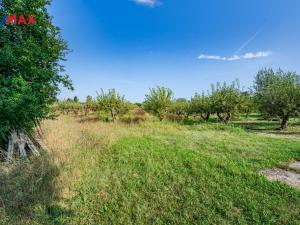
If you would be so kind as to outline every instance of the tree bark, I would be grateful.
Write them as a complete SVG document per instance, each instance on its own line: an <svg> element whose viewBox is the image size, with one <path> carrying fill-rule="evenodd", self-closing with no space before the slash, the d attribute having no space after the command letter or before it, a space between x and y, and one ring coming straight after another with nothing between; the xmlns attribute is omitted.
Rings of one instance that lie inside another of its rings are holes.
<svg viewBox="0 0 300 225"><path fill-rule="evenodd" d="M114 109L112 109L111 112L112 121L115 122L116 118L116 114Z"/></svg>
<svg viewBox="0 0 300 225"><path fill-rule="evenodd" d="M229 112L227 113L226 114L225 123L226 123L230 120L231 116L231 113Z"/></svg>
<svg viewBox="0 0 300 225"><path fill-rule="evenodd" d="M225 123L226 123L230 120L231 116L231 113L229 112L223 113L223 116L222 113L217 112L217 115L220 120Z"/></svg>
<svg viewBox="0 0 300 225"><path fill-rule="evenodd" d="M210 117L210 113L204 113L206 114L201 114L201 118L206 121L208 121Z"/></svg>
<svg viewBox="0 0 300 225"><path fill-rule="evenodd" d="M39 153L38 149L29 136L23 131L17 130L15 130L11 132L8 138L8 143L7 160L9 161L13 161L14 157L14 155L20 153L18 154L22 157L26 157L29 155L27 154L39 155Z"/></svg>
<svg viewBox="0 0 300 225"><path fill-rule="evenodd" d="M247 111L246 114L246 119L250 118L249 117L250 112Z"/></svg>
<svg viewBox="0 0 300 225"><path fill-rule="evenodd" d="M221 120L223 123L223 116L222 118L221 113L217 112L217 115L220 121Z"/></svg>
<svg viewBox="0 0 300 225"><path fill-rule="evenodd" d="M289 117L290 116L287 115L283 116L281 124L281 128L280 126L281 129L286 129L288 125Z"/></svg>

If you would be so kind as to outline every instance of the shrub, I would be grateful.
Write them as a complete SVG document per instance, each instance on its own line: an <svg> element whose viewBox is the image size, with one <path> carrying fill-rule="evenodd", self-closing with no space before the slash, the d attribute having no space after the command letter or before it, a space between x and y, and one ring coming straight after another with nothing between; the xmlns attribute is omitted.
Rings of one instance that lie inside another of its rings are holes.
<svg viewBox="0 0 300 225"><path fill-rule="evenodd" d="M172 102L172 104L169 111L170 113L175 114L178 119L175 119L175 117L173 118L176 120L180 119L178 120L180 121L185 118L189 118L188 117L190 113L190 102L187 100L183 98L179 98ZM171 115L166 115L167 117Z"/></svg>
<svg viewBox="0 0 300 225"><path fill-rule="evenodd" d="M182 115L180 115L172 113L166 113L165 118L166 119L170 121L176 122L180 122L184 120L184 116Z"/></svg>
<svg viewBox="0 0 300 225"><path fill-rule="evenodd" d="M136 108L131 110L122 117L122 121L128 123L138 123L145 122L149 117L149 116L146 111L145 111L141 108Z"/></svg>

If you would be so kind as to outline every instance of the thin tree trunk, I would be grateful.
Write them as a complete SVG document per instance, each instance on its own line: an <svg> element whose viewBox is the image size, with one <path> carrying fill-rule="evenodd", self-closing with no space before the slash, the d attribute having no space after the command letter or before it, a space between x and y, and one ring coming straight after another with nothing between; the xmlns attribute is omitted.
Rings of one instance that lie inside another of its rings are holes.
<svg viewBox="0 0 300 225"><path fill-rule="evenodd" d="M226 114L225 123L229 123L227 122L229 121L231 117L231 113L229 112L227 113Z"/></svg>
<svg viewBox="0 0 300 225"><path fill-rule="evenodd" d="M250 112L246 112L246 119L250 118L249 117Z"/></svg>
<svg viewBox="0 0 300 225"><path fill-rule="evenodd" d="M281 124L281 128L280 126L281 129L286 129L288 125L289 117L288 115L284 116L283 116Z"/></svg>
<svg viewBox="0 0 300 225"><path fill-rule="evenodd" d="M114 109L111 110L112 121L115 122L116 118L116 117Z"/></svg>
<svg viewBox="0 0 300 225"><path fill-rule="evenodd" d="M224 122L224 118L222 117L221 113L217 112L217 115L220 121L221 120L223 122Z"/></svg>
<svg viewBox="0 0 300 225"><path fill-rule="evenodd" d="M217 115L220 121L221 120L222 122L222 117L221 117L219 112L217 112Z"/></svg>
<svg viewBox="0 0 300 225"><path fill-rule="evenodd" d="M201 116L203 120L208 121L210 117L210 113L205 113L207 114L203 114L199 115Z"/></svg>

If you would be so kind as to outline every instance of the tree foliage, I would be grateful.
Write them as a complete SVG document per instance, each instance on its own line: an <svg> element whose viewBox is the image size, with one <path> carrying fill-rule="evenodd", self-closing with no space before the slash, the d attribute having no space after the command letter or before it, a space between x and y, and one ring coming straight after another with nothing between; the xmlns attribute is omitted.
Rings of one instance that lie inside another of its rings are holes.
<svg viewBox="0 0 300 225"><path fill-rule="evenodd" d="M170 108L170 113L172 113L179 117L181 117L181 119L185 118L189 116L190 101L184 98L178 98L180 99L175 99L172 103L172 104Z"/></svg>
<svg viewBox="0 0 300 225"><path fill-rule="evenodd" d="M109 89L107 93L106 93L102 88L100 93L98 93L97 101L100 108L100 109L108 112L111 114L111 118L113 122L117 119L117 115L121 112L123 112L123 113L128 110L126 110L128 105L126 101L125 100L124 96L119 95L119 93L117 93L115 89Z"/></svg>
<svg viewBox="0 0 300 225"><path fill-rule="evenodd" d="M51 2L47 0L0 0L0 19L5 15L15 14L18 15L34 15L36 19L36 25L14 25L4 25L0 26L0 115L0 141L4 142L9 132L13 130L24 129L29 131L41 120L46 117L49 110L49 105L54 102L59 91L59 84L71 89L71 82L67 76L63 75L64 69L60 62L65 59L66 54L68 51L67 45L60 34L59 28L53 25L51 21L52 19L47 11L47 6Z"/></svg>
<svg viewBox="0 0 300 225"><path fill-rule="evenodd" d="M196 93L194 97L191 100L191 105L190 110L192 114L200 115L203 120L208 121L210 117L210 116L213 112L211 97L209 95L205 95L204 91L202 94L200 94Z"/></svg>
<svg viewBox="0 0 300 225"><path fill-rule="evenodd" d="M238 112L240 101L240 91L239 86L237 80L235 83L234 81L231 85L227 85L225 82L222 86L219 82L216 86L212 85L212 95L211 97L212 111L217 114L218 118L223 122L228 122L231 118L233 114Z"/></svg>
<svg viewBox="0 0 300 225"><path fill-rule="evenodd" d="M95 102L92 96L87 96L86 101L84 105L84 112L85 116L87 116L91 113L89 112L93 112L97 110L97 105L96 100Z"/></svg>
<svg viewBox="0 0 300 225"><path fill-rule="evenodd" d="M149 94L147 94L143 105L145 109L153 113L157 116L158 116L160 120L163 120L172 105L173 96L173 92L171 89L163 87L158 86L155 88L151 88Z"/></svg>
<svg viewBox="0 0 300 225"><path fill-rule="evenodd" d="M292 116L299 115L300 109L300 77L294 72L285 72L281 70L275 72L271 69L264 69L259 71L255 79L255 84L254 88L256 92L256 97L260 105L260 110L272 116L277 116L281 118L281 129L286 128L290 117Z"/></svg>
<svg viewBox="0 0 300 225"><path fill-rule="evenodd" d="M241 113L246 114L247 119L249 115L249 114L255 110L256 109L256 105L255 102L254 97L251 93L247 92L241 92L240 95L239 109L238 109L240 114Z"/></svg>

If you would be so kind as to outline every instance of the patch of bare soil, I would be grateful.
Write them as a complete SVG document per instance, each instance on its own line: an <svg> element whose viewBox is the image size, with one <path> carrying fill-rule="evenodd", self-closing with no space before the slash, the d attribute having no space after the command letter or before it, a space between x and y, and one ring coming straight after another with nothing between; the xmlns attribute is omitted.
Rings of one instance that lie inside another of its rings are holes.
<svg viewBox="0 0 300 225"><path fill-rule="evenodd" d="M284 169L275 168L274 169L270 169L264 170L261 172L268 180L273 181L278 181L283 182L291 186L296 188L300 188L300 174L295 172L283 170Z"/></svg>
<svg viewBox="0 0 300 225"><path fill-rule="evenodd" d="M296 161L292 163L289 165L289 168L298 172L299 174L300 172L300 161Z"/></svg>

